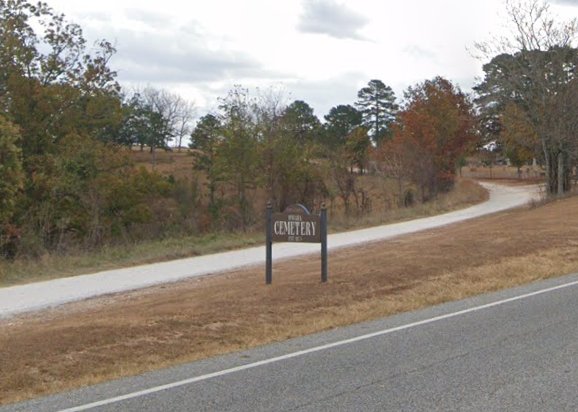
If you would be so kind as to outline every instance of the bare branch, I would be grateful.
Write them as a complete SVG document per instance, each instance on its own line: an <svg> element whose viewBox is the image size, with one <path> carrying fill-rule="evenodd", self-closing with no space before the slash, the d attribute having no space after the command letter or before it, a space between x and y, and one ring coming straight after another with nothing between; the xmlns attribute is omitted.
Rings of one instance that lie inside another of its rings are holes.
<svg viewBox="0 0 578 412"><path fill-rule="evenodd" d="M496 55L504 53L513 54L519 51L528 51L535 50L546 51L553 48L571 46L576 42L578 33L578 21L574 19L566 21L558 21L550 10L550 6L545 0L505 0L505 7L506 17L511 31L510 36L494 37L487 41L473 44L478 53L475 57L486 60L490 59Z"/></svg>

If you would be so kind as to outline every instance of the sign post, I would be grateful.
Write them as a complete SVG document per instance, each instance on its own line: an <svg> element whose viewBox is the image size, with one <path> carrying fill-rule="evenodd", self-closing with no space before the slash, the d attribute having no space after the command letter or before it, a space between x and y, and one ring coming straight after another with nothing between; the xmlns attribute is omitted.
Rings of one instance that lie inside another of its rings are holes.
<svg viewBox="0 0 578 412"><path fill-rule="evenodd" d="M267 221L266 228L266 284L272 284L272 205L270 201L267 204L267 210L266 217Z"/></svg>
<svg viewBox="0 0 578 412"><path fill-rule="evenodd" d="M321 281L326 282L328 277L327 246L327 212L324 202L322 205L320 214L310 214L306 207L300 204L288 206L283 213L272 213L272 205L269 201L267 204L266 223L266 284L272 284L272 246L273 242L296 242L321 243Z"/></svg>
<svg viewBox="0 0 578 412"><path fill-rule="evenodd" d="M325 203L322 203L321 210L320 218L321 238L321 280L323 283L327 282L328 274L327 241L327 212L326 208Z"/></svg>

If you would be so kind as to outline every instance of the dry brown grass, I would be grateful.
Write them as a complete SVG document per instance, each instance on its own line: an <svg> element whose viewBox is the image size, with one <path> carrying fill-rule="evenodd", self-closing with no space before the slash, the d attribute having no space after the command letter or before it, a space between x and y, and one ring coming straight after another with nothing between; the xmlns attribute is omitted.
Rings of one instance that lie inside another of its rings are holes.
<svg viewBox="0 0 578 412"><path fill-rule="evenodd" d="M0 324L0 401L4 403L237 350L355 323L571 272L578 270L578 197L550 203L539 208L516 210L388 241L339 251L330 255L330 276L328 284L319 284L319 258L305 258L274 265L274 285L264 286L263 268L246 269L220 276L197 279L126 294L69 305L48 312L11 319Z"/></svg>
<svg viewBox="0 0 578 412"><path fill-rule="evenodd" d="M142 151L137 148L133 148L131 152L131 156L136 165L144 167L150 171L155 171L164 175L172 175L176 178L186 178L190 179L193 169L193 159L192 152L188 149L182 149L180 152L176 150L172 151L156 150L154 155L146 148Z"/></svg>
<svg viewBox="0 0 578 412"><path fill-rule="evenodd" d="M496 179L500 180L504 179L515 180L520 180L525 181L527 185L530 182L539 182L544 180L545 178L544 170L539 166L524 166L519 169L513 166L497 165L490 167L478 164L478 165L471 164L462 168L460 173L464 177L478 180L481 179Z"/></svg>
<svg viewBox="0 0 578 412"><path fill-rule="evenodd" d="M330 232L349 230L356 228L374 226L435 215L459 209L488 200L489 193L477 182L467 179L457 179L454 189L447 193L441 193L434 199L426 203L418 203L411 207L401 207L396 204L398 200L396 183L388 179L384 179L378 176L362 176L360 185L371 194L372 202L374 206L371 212L365 215L344 216L343 207L339 200L335 201L338 205L335 210L329 209Z"/></svg>

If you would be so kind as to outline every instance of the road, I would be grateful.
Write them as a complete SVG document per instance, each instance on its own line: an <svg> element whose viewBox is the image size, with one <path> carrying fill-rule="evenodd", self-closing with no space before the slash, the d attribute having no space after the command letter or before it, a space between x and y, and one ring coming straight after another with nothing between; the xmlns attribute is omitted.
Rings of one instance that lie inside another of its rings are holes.
<svg viewBox="0 0 578 412"><path fill-rule="evenodd" d="M567 411L575 411L578 404L578 327L578 274L451 303L268 346L245 352L207 360L8 407L0 408L0 412L31 411L274 411Z"/></svg>
<svg viewBox="0 0 578 412"><path fill-rule="evenodd" d="M108 271L17 286L0 288L0 319L22 313L29 312L102 295L127 291L180 280L187 278L217 273L248 266L265 264L265 247L261 246L252 248L147 265ZM483 183L490 193L489 201L464 209L436 216L388 225L328 235L328 251L364 243L389 239L397 236L442 226L478 217L526 204L531 200L539 197L539 190L537 186L505 186ZM275 261L319 252L319 245L302 243L281 243L273 245L273 257Z"/></svg>

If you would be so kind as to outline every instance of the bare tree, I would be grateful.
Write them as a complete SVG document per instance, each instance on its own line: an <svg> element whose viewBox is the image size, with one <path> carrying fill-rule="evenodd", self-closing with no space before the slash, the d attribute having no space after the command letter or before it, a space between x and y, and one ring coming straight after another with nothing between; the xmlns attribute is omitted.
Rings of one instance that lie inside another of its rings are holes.
<svg viewBox="0 0 578 412"><path fill-rule="evenodd" d="M283 182L281 176L285 165L279 151L286 151L291 149L288 145L280 143L283 139L282 133L281 120L282 116L286 109L288 102L288 94L285 89L277 87L271 87L264 90L259 90L254 106L258 136L263 145L263 164L265 180L265 188L267 192L268 200L273 201L275 207L284 207L286 200L285 187L287 183Z"/></svg>
<svg viewBox="0 0 578 412"><path fill-rule="evenodd" d="M351 205L350 200L352 195L356 197L356 187L357 175L349 170L348 165L349 162L346 156L337 153L331 160L331 168L332 176L343 204L346 216L351 216Z"/></svg>
<svg viewBox="0 0 578 412"><path fill-rule="evenodd" d="M545 51L555 47L563 47L570 46L575 37L577 26L577 20L573 19L567 22L556 22L549 9L549 4L540 0L520 1L522 0L506 0L507 15L510 16L515 28L514 37L514 48L521 50L540 50Z"/></svg>
<svg viewBox="0 0 578 412"><path fill-rule="evenodd" d="M182 146L182 142L183 138L190 135L193 129L192 123L195 116L195 104L192 102L184 101L182 105L178 109L176 120L175 137L177 140L177 149L180 153Z"/></svg>
<svg viewBox="0 0 578 412"><path fill-rule="evenodd" d="M511 37L495 39L494 42L477 44L477 48L487 58L493 55L490 62L484 65L485 77L482 83L477 86L478 97L477 101L483 111L503 111L509 105L514 105L524 113L540 140L540 146L546 170L549 194L561 194L570 189L570 171L576 160L577 135L572 125L574 118L578 117L578 106L572 104L571 98L576 92L576 83L578 63L578 50L573 47L578 33L578 25L576 19L565 22L557 22L550 12L549 5L539 0L511 0L506 3L506 10L512 24L513 32Z"/></svg>
<svg viewBox="0 0 578 412"><path fill-rule="evenodd" d="M578 22L576 18L566 21L558 22L550 11L550 6L545 0L505 0L506 17L510 26L510 32L508 36L495 37L488 41L475 43L475 49L480 53L479 58L488 59L501 54L513 54L520 51L538 50L545 51L555 47L572 47L576 40L576 35L578 31Z"/></svg>
<svg viewBox="0 0 578 412"><path fill-rule="evenodd" d="M410 175L411 168L407 165L407 161L404 157L403 148L399 145L389 142L385 144L376 152L377 160L376 164L377 170L381 175L396 180L398 192L397 195L397 202L398 206L403 206L404 181L408 179Z"/></svg>
<svg viewBox="0 0 578 412"><path fill-rule="evenodd" d="M163 89L159 89L147 87L141 93L147 106L148 106L155 112L162 116L162 134L164 137L164 142L165 148L168 148L170 142L175 138L179 148L181 146L183 137L190 135L191 131L192 122L194 115L194 104L185 100L180 96Z"/></svg>

